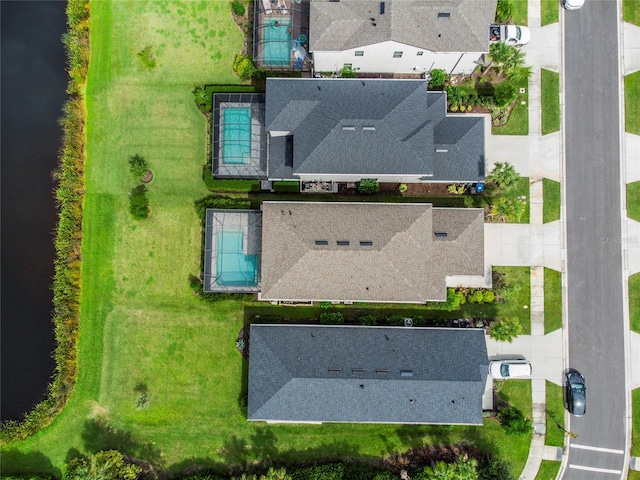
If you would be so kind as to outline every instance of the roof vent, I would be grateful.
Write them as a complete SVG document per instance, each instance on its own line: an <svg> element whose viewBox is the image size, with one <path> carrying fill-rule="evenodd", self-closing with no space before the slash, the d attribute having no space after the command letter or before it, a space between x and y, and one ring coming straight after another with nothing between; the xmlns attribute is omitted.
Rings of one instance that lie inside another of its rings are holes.
<svg viewBox="0 0 640 480"><path fill-rule="evenodd" d="M446 238L447 236L447 232L438 232L438 231L434 233L435 237L440 238Z"/></svg>
<svg viewBox="0 0 640 480"><path fill-rule="evenodd" d="M376 130L375 126L364 126L362 127L363 131L374 131Z"/></svg>
<svg viewBox="0 0 640 480"><path fill-rule="evenodd" d="M315 243L316 246L327 246L328 244L328 240L316 240Z"/></svg>
<svg viewBox="0 0 640 480"><path fill-rule="evenodd" d="M349 246L350 242L347 240L339 240L336 242L338 246Z"/></svg>
<svg viewBox="0 0 640 480"><path fill-rule="evenodd" d="M356 130L355 126L342 126L342 130L345 131L354 131Z"/></svg>
<svg viewBox="0 0 640 480"><path fill-rule="evenodd" d="M384 375L388 375L389 374L389 370L387 369L376 369L375 371L376 375L380 375L380 376Z"/></svg>
<svg viewBox="0 0 640 480"><path fill-rule="evenodd" d="M333 374L334 375L342 373L340 368L329 368L328 371L329 374Z"/></svg>
<svg viewBox="0 0 640 480"><path fill-rule="evenodd" d="M360 246L373 246L373 241L360 241Z"/></svg>
<svg viewBox="0 0 640 480"><path fill-rule="evenodd" d="M382 16L385 12L385 2L383 1L384 2L380 2L380 13Z"/></svg>
<svg viewBox="0 0 640 480"><path fill-rule="evenodd" d="M352 371L352 375L364 375L365 373L365 369L363 368L353 368Z"/></svg>
<svg viewBox="0 0 640 480"><path fill-rule="evenodd" d="M438 18L449 18L450 16L450 12L439 12L438 14Z"/></svg>
<svg viewBox="0 0 640 480"><path fill-rule="evenodd" d="M412 370L402 370L400 371L401 377L413 377L413 373Z"/></svg>
<svg viewBox="0 0 640 480"><path fill-rule="evenodd" d="M436 152L439 153L447 153L448 151L448 149L436 149Z"/></svg>

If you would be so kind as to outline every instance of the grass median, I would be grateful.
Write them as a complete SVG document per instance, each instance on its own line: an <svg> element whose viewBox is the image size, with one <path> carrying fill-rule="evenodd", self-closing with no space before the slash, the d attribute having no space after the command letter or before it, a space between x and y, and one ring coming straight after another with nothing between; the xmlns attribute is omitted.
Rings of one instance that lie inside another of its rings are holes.
<svg viewBox="0 0 640 480"><path fill-rule="evenodd" d="M544 329L545 335L562 327L562 285L561 272L544 267Z"/></svg>
<svg viewBox="0 0 640 480"><path fill-rule="evenodd" d="M625 99L625 128L627 132L640 135L640 71L628 75L624 77Z"/></svg>
<svg viewBox="0 0 640 480"><path fill-rule="evenodd" d="M549 70L541 69L541 122L542 134L545 135L554 132L559 131L560 127L560 113L559 90L559 74Z"/></svg>

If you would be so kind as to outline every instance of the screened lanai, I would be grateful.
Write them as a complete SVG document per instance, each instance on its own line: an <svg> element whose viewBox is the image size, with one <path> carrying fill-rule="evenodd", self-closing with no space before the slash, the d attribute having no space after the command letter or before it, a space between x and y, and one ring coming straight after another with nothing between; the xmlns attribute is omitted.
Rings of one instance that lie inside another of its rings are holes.
<svg viewBox="0 0 640 480"><path fill-rule="evenodd" d="M306 71L311 71L311 60L308 52L309 38L309 0L255 0L254 15L254 31L253 46L254 62L260 67L270 70L289 70L294 69Z"/></svg>
<svg viewBox="0 0 640 480"><path fill-rule="evenodd" d="M234 210L206 209L206 221L204 263L204 292L250 293L259 291L261 252L262 246L262 213L257 210Z"/></svg>
<svg viewBox="0 0 640 480"><path fill-rule="evenodd" d="M244 94L215 94L213 100L214 111L213 115L212 174L217 177L250 178L266 179L266 167L267 163L265 121L265 101L264 94L242 93Z"/></svg>

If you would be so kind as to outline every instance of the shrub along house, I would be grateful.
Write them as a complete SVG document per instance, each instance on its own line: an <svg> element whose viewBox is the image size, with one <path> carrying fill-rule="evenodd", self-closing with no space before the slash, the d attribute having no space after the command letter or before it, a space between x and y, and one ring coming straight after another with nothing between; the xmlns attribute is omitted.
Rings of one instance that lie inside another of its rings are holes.
<svg viewBox="0 0 640 480"><path fill-rule="evenodd" d="M250 349L248 383L248 419L256 421L313 423L334 422L428 424L482 424L482 398L487 378L488 362L484 331L480 329L461 329L393 327L304 326L297 325L252 325L250 332Z"/></svg>
<svg viewBox="0 0 640 480"><path fill-rule="evenodd" d="M493 22L496 11L496 0L449 0L445 1L429 0L313 0L310 5L309 48L313 55L314 69L319 72L337 72L347 67L359 72L406 74L424 73L434 69L440 69L452 74L471 74L477 66L480 57L489 51L489 25Z"/></svg>
<svg viewBox="0 0 640 480"><path fill-rule="evenodd" d="M224 94L214 97L213 174L221 178L253 178L310 182L356 182L366 178L381 182L408 183L430 182L463 183L481 182L485 180L484 125L482 117L446 115L446 95L441 92L427 92L425 80L341 79L302 79L268 78L265 96Z"/></svg>

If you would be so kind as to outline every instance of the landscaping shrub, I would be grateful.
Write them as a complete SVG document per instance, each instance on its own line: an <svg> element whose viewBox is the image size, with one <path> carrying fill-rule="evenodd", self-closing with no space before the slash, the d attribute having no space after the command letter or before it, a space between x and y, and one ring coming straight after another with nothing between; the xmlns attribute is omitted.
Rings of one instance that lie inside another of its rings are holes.
<svg viewBox="0 0 640 480"><path fill-rule="evenodd" d="M368 326L372 326L377 324L377 318L375 315L371 314L367 314L359 317L358 320L361 325Z"/></svg>
<svg viewBox="0 0 640 480"><path fill-rule="evenodd" d="M494 340L512 342L522 331L522 327L515 318L509 317L493 322L489 328L489 334Z"/></svg>
<svg viewBox="0 0 640 480"><path fill-rule="evenodd" d="M484 303L484 293L483 291L478 289L478 290L473 291L473 293L466 299L471 303L480 304Z"/></svg>
<svg viewBox="0 0 640 480"><path fill-rule="evenodd" d="M520 409L510 406L503 409L498 413L498 418L500 421L502 428L509 434L527 433L531 431L532 427L531 420L525 417L524 413Z"/></svg>
<svg viewBox="0 0 640 480"><path fill-rule="evenodd" d="M497 457L489 455L480 459L477 470L478 474L478 480L516 480L516 479L511 472L511 465L507 462Z"/></svg>
<svg viewBox="0 0 640 480"><path fill-rule="evenodd" d="M399 326L403 326L404 324L404 316L399 314L392 314L386 318L386 321L388 325Z"/></svg>
<svg viewBox="0 0 640 480"><path fill-rule="evenodd" d="M489 290L484 290L483 295L483 302L486 303L491 303L495 301L495 295L493 291Z"/></svg>
<svg viewBox="0 0 640 480"><path fill-rule="evenodd" d="M400 184L398 189L400 193L402 193L406 192L408 188L407 184L403 183Z"/></svg>
<svg viewBox="0 0 640 480"><path fill-rule="evenodd" d="M233 69L234 71L242 81L248 81L252 79L257 70L257 68L254 63L252 59L248 56L240 55L236 55L233 65Z"/></svg>
<svg viewBox="0 0 640 480"><path fill-rule="evenodd" d="M210 111L212 107L212 100L213 92L209 89L204 86L195 86L192 91L196 105L203 113Z"/></svg>
<svg viewBox="0 0 640 480"><path fill-rule="evenodd" d="M127 462L122 453L115 450L109 450L107 451L100 451L89 457L78 457L69 461L67 465L63 480L90 479L107 479L130 480L136 480L143 470L140 466Z"/></svg>
<svg viewBox="0 0 640 480"><path fill-rule="evenodd" d="M494 101L497 107L501 107L511 103L516 100L517 94L517 89L513 83L506 81L495 86L494 91Z"/></svg>
<svg viewBox="0 0 640 480"><path fill-rule="evenodd" d="M429 88L434 89L439 89L443 86L447 79L447 74L443 70L439 69L432 69L429 73L430 75Z"/></svg>
<svg viewBox="0 0 640 480"><path fill-rule="evenodd" d="M513 5L511 0L498 0L497 4L495 20L498 23L504 23L512 17L513 9Z"/></svg>
<svg viewBox="0 0 640 480"><path fill-rule="evenodd" d="M206 209L210 208L225 209L251 209L251 203L249 200L241 198L235 198L217 195L210 195L195 201L194 204L199 218L204 222L206 214Z"/></svg>
<svg viewBox="0 0 640 480"><path fill-rule="evenodd" d="M278 182L273 182L272 187L275 193L300 193L300 183L297 181L276 181Z"/></svg>
<svg viewBox="0 0 640 480"><path fill-rule="evenodd" d="M146 161L141 155L135 154L129 158L128 162L129 168L131 174L136 180L140 180L146 173L149 169Z"/></svg>
<svg viewBox="0 0 640 480"><path fill-rule="evenodd" d="M324 465L317 465L295 469L290 472L290 474L293 480L342 480L344 475L345 467L343 464L328 464Z"/></svg>
<svg viewBox="0 0 640 480"><path fill-rule="evenodd" d="M343 314L339 312L322 312L319 317L320 324L337 325L344 324L345 320Z"/></svg>
<svg viewBox="0 0 640 480"><path fill-rule="evenodd" d="M426 326L427 323L425 317L421 315L416 315L414 316L413 317L413 325L417 327L422 327Z"/></svg>
<svg viewBox="0 0 640 480"><path fill-rule="evenodd" d="M157 65L157 63L153 54L152 47L147 45L144 49L137 53L137 55L141 61L144 66L150 69L154 69Z"/></svg>
<svg viewBox="0 0 640 480"><path fill-rule="evenodd" d="M345 78L355 78L356 76L356 72L351 68L347 67L343 67L340 74L340 77Z"/></svg>
<svg viewBox="0 0 640 480"><path fill-rule="evenodd" d="M359 193L366 194L374 194L380 192L380 185L378 181L371 179L362 179L358 184L358 189Z"/></svg>
<svg viewBox="0 0 640 480"><path fill-rule="evenodd" d="M145 185L138 185L131 190L129 195L130 203L130 212L132 216L136 219L144 219L148 218L149 213L148 200L146 196L147 189Z"/></svg>
<svg viewBox="0 0 640 480"><path fill-rule="evenodd" d="M244 4L240 1L232 1L231 4L232 9L235 15L240 16L244 16L246 11Z"/></svg>
<svg viewBox="0 0 640 480"><path fill-rule="evenodd" d="M501 189L506 189L516 184L519 178L519 174L515 170L514 166L507 162L497 162L491 172L487 177L487 180L497 183Z"/></svg>

